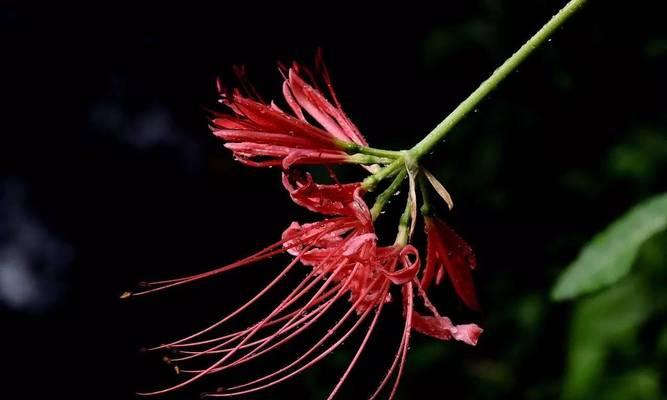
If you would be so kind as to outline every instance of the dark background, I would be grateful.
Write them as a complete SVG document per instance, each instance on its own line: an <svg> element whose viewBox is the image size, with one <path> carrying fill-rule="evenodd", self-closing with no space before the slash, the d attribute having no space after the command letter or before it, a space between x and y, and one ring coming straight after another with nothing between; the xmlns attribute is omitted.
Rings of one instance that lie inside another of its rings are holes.
<svg viewBox="0 0 667 400"><path fill-rule="evenodd" d="M275 241L290 221L314 218L293 205L280 186L278 171L252 169L239 165L208 131L205 107L215 107L215 77L229 79L232 64L245 64L256 87L268 98L278 98L281 90L276 60L310 63L318 46L322 48L343 106L374 147L407 148L436 124L566 2L487 0L428 5L414 2L368 7L340 3L260 5L235 3L123 6L110 1L75 7L4 4L0 7L1 85L4 99L0 144L0 307L3 393L17 390L21 399L80 395L101 399L131 399L137 390L153 389L178 379L156 354L138 353L139 348L186 334L232 309L270 279L273 271L252 270L146 298L120 301L118 295L141 281L201 271L234 260ZM442 311L462 322L477 321L486 330L476 348L416 336L398 398L558 399L564 384L572 304L551 304L547 294L561 271L590 237L639 200L666 189L667 163L667 27L661 2L592 1L456 128L428 162L455 197L456 207L445 219L475 247L479 262L476 278L484 310L478 315L464 311L445 283L436 298ZM607 361L605 372L588 390L611 387L633 371L650 371L639 379L648 390L615 398L652 398L666 389L667 318L657 313L646 320L647 328ZM402 330L399 306L389 306L374 342L339 398L366 398L389 361ZM252 398L325 398L355 346L350 345L302 376ZM209 379L166 398L195 398L202 391L246 379L242 370ZM593 398L611 398L599 391Z"/></svg>

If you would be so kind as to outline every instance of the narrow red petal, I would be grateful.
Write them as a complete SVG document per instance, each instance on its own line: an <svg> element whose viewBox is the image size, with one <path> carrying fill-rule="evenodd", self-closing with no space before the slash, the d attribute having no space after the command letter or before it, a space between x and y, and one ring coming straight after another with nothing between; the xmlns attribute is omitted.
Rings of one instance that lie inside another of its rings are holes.
<svg viewBox="0 0 667 400"><path fill-rule="evenodd" d="M413 323L412 327L417 331L423 334L443 340L447 340L454 339L472 345L476 345L479 337L483 330L474 324L454 325L449 318L443 317L425 316L414 312L413 319Z"/></svg>
<svg viewBox="0 0 667 400"><path fill-rule="evenodd" d="M434 229L432 219L426 216L425 221L425 231L427 236L426 257L426 264L422 276L420 284L424 290L427 290L434 278L435 273L438 260L436 245L432 232Z"/></svg>
<svg viewBox="0 0 667 400"><path fill-rule="evenodd" d="M292 171L291 173L284 173L282 179L283 185L290 195L294 202L312 211L328 215L352 215L354 212L351 207L354 191L361 186L359 182L347 184L340 184L324 185L315 183L310 174L300 175L296 172Z"/></svg>
<svg viewBox="0 0 667 400"><path fill-rule="evenodd" d="M476 265L476 258L470 246L459 236L441 220L434 218L433 229L434 238L439 258L444 265L456 292L460 298L470 309L479 310L479 304L477 298L471 271Z"/></svg>

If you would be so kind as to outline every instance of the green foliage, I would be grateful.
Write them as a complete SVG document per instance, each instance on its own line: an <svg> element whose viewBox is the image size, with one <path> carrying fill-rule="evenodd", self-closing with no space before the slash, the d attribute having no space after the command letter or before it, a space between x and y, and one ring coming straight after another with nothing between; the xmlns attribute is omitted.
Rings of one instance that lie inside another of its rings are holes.
<svg viewBox="0 0 667 400"><path fill-rule="evenodd" d="M596 387L602 378L604 368L612 346L636 335L637 327L647 319L652 310L650 297L645 282L641 279L636 278L626 280L590 298L585 299L578 304L574 313L571 330L571 339L568 357L567 374L565 380L565 399L579 399L591 394L591 389Z"/></svg>
<svg viewBox="0 0 667 400"><path fill-rule="evenodd" d="M667 227L667 192L655 196L639 204L613 223L585 246L576 260L562 273L551 293L553 300L567 300L606 287L616 282L628 273L642 244L654 235Z"/></svg>
<svg viewBox="0 0 667 400"><path fill-rule="evenodd" d="M633 273L615 284L589 297L581 299L576 303L571 322L567 364L564 381L563 400L575 400L589 398L620 399L660 399L660 370L655 367L662 363L667 331L652 329L652 321L659 320L667 307L667 294L664 290L666 256L664 252L667 235L661 234L650 240L642 247Z"/></svg>

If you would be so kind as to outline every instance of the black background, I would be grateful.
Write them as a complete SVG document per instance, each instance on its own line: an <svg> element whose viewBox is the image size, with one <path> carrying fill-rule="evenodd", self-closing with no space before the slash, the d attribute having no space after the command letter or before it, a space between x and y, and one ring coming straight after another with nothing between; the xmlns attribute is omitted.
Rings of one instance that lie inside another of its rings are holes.
<svg viewBox="0 0 667 400"><path fill-rule="evenodd" d="M228 311L268 281L273 274L255 270L146 298L120 302L118 295L141 281L195 272L236 259L275 241L291 220L314 218L293 205L281 188L278 171L249 169L238 164L208 131L205 107L215 107L215 77L230 78L230 65L245 64L256 87L267 97L279 98L280 78L275 67L276 60L311 62L317 47L322 47L339 96L347 112L375 147L407 148L426 133L557 10L564 2L489 0L426 5L414 2L368 6L333 3L246 5L232 3L128 6L106 1L83 6L4 4L0 10L3 108L0 162L4 227L0 231L3 249L18 249L34 287L33 296L1 303L3 391L27 398L82 395L90 398L130 399L136 390L153 389L176 379L158 355L139 353L137 349L185 334ZM478 321L486 330L476 348L446 342L433 368L408 367L399 398L446 398L555 398L563 369L567 308L559 305L541 313L526 332L509 313L521 298L545 298L554 278L591 234L643 196L665 189L665 163L660 157L639 180L607 172L609 152L643 129L666 132L666 30L661 2L592 1L453 132L447 142L428 162L453 192L457 206L447 220L476 248L480 266L476 276L484 311L471 316L456 302L446 284L442 290L443 310L463 321ZM400 309L392 304L380 327L382 332L340 398L364 398L389 361L401 329ZM254 398L323 398L345 366L334 358L303 376ZM245 379L228 374L169 396L175 398L196 398L198 392ZM429 352L431 339L416 337L413 349L418 359ZM497 381L479 383L478 369L500 370Z"/></svg>

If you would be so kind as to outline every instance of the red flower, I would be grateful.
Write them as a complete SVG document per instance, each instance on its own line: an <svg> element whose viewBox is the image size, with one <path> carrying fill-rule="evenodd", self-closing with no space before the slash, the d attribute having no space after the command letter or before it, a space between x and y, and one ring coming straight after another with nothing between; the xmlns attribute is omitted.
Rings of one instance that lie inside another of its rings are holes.
<svg viewBox="0 0 667 400"><path fill-rule="evenodd" d="M437 285L448 275L458 296L470 308L479 309L471 272L476 263L471 247L441 220L425 216L427 239L426 265L422 272L419 251L409 243L417 218L416 178L421 170L409 151L391 152L380 149L364 149L368 154L349 155L368 143L344 113L332 88L328 73L318 53L317 69L327 88L331 101L319 90L311 72L296 64L289 68L281 68L284 78L283 95L290 114L273 103L265 103L253 88L245 82L243 69L236 69L244 89L229 93L220 87L221 102L231 109L231 114L214 113L211 129L215 135L223 139L239 161L250 166L280 166L284 169L282 183L296 204L327 217L321 221L306 223L293 222L283 233L281 240L242 260L201 274L146 284L148 289L133 295L140 295L191 282L270 259L277 255L288 254L294 257L269 284L239 308L215 323L189 336L154 348L172 350L178 356L167 360L180 366L176 369L189 377L169 388L145 394L165 393L184 386L205 376L245 364L284 345L318 322L343 298L350 306L318 341L295 359L278 369L245 383L222 389L207 396L227 397L252 393L286 380L305 370L333 352L365 322L370 321L354 356L328 398L337 393L366 347L385 304L392 301L391 288L395 285L400 293L405 323L398 348L386 374L371 397L376 398L393 378L389 398L394 397L404 368L412 330L443 340L453 339L475 346L482 331L476 324L454 325L450 319L441 315L428 298L427 291L434 281ZM364 165L367 170L385 178L395 175L394 182L378 196L372 214L364 200L365 188L361 182L340 184L332 173L333 184L315 183L311 175L289 168L296 165L313 164L323 165L344 162L392 164L382 171L377 165ZM282 282L300 263L309 270L293 290L262 318L247 328L220 335L215 333L220 326L245 311ZM409 185L408 197L395 245L380 247L373 223L390 197L396 194L407 174ZM451 208L451 196L428 171L423 170L426 177ZM179 368L192 361L206 360L208 367Z"/></svg>
<svg viewBox="0 0 667 400"><path fill-rule="evenodd" d="M284 99L292 114L285 112L274 103L264 103L253 88L245 83L244 69L237 69L238 74L244 84L247 93L237 89L228 94L219 84L222 98L221 102L229 107L233 114L214 113L211 129L215 135L226 141L225 147L231 150L239 161L247 165L260 167L281 166L286 169L293 165L312 164L334 164L348 161L350 156L345 152L356 145L367 146L366 141L357 128L343 111L331 84L328 72L321 59L321 52L316 59L316 66L334 104L333 105L318 88L314 79L309 83L302 77L303 72L311 78L315 76L307 69L295 63L291 68L282 68L285 78L282 89Z"/></svg>
<svg viewBox="0 0 667 400"><path fill-rule="evenodd" d="M427 289L434 280L438 285L448 274L456 292L461 300L471 309L478 310L479 306L472 278L471 270L476 267L476 258L470 246L455 232L440 219L433 217L425 217L425 227L428 238L427 243L427 263L421 281L422 286Z"/></svg>
<svg viewBox="0 0 667 400"><path fill-rule="evenodd" d="M370 211L361 197L361 189L356 185L317 185L308 177L301 179L284 175L284 181L295 201L313 210L338 216L305 225L294 222L284 231L282 240L238 262L198 275L148 284L150 288L142 294L190 282L261 261L282 253L290 253L294 258L270 283L246 303L222 319L206 328L187 337L155 348L168 349L180 354L168 362L181 364L191 360L211 358L209 366L203 369L177 369L191 377L167 389L145 394L165 393L181 387L208 375L247 363L291 341L322 318L334 304L347 295L350 306L344 314L317 342L295 359L276 370L245 383L222 389L207 396L225 397L248 394L275 385L305 370L333 352L365 321L371 320L364 337L348 367L331 393L330 398L337 393L359 358L375 328L384 304L391 302L390 288L392 284L401 287L405 324L398 349L387 372L371 398L375 398L394 379L389 398L393 398L403 371L412 330L444 340L454 339L475 345L482 330L474 324L454 326L447 317L442 317L431 303L417 278L420 267L419 252L411 245L378 246ZM217 328L252 305L280 282L299 263L312 268L292 292L261 320L244 329L218 336L210 336ZM433 315L425 316L415 311L415 297L422 299L424 306Z"/></svg>

